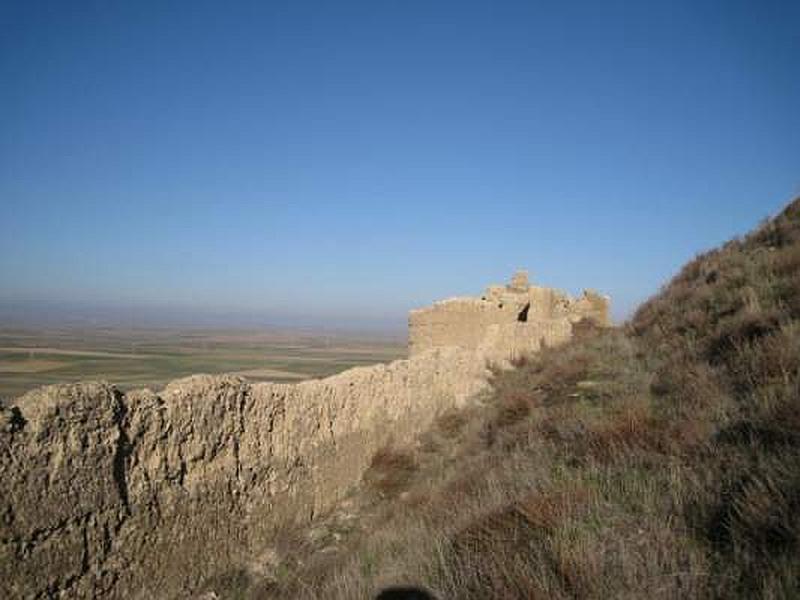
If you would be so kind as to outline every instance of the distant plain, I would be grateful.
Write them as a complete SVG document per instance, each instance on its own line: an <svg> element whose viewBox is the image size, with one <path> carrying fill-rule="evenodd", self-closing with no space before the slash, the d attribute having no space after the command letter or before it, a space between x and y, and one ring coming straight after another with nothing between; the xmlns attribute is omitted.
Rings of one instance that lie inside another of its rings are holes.
<svg viewBox="0 0 800 600"><path fill-rule="evenodd" d="M400 336L260 330L201 330L162 328L72 328L37 329L0 328L0 400L8 400L40 385L90 380L106 380L124 390L146 387L157 390L173 379L197 373L233 373L252 381L292 382L331 375L350 368L406 357L406 341Z"/></svg>

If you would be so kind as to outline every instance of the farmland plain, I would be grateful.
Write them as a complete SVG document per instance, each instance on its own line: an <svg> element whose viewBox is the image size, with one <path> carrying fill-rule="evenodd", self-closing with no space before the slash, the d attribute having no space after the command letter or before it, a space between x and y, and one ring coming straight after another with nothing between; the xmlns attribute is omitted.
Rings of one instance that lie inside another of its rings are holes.
<svg viewBox="0 0 800 600"><path fill-rule="evenodd" d="M271 330L245 330L149 328L99 328L71 327L39 329L0 328L0 400L7 401L37 386L88 380L106 380L124 390L146 387L156 390L172 379L198 373L233 373L252 381L290 382L331 375L353 367L389 361L406 356L406 340L400 336Z"/></svg>

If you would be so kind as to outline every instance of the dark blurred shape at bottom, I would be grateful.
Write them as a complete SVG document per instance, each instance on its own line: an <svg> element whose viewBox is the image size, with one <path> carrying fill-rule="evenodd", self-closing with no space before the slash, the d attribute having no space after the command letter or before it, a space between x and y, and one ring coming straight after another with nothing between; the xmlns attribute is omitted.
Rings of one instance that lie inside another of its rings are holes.
<svg viewBox="0 0 800 600"><path fill-rule="evenodd" d="M431 593L421 588L410 586L392 586L379 592L374 600L436 600L436 597Z"/></svg>

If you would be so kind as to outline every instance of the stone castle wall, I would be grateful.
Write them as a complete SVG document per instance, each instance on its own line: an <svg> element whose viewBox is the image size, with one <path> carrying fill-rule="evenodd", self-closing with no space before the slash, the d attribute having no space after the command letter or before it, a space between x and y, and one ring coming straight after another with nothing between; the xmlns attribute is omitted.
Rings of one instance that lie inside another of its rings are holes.
<svg viewBox="0 0 800 600"><path fill-rule="evenodd" d="M539 350L542 345L555 345L567 341L572 336L572 324L586 318L603 327L610 324L608 299L588 290L576 300L554 289L528 285L527 272L518 272L507 286L490 286L481 298L463 297L440 301L430 307L412 311L409 318L409 352L413 356L433 348L454 346L479 352L489 360L500 361L514 358L524 353Z"/></svg>

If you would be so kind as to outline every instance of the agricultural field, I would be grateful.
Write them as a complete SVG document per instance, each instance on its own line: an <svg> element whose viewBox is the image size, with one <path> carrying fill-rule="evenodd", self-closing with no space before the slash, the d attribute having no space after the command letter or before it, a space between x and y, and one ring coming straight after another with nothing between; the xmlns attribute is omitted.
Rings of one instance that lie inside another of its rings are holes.
<svg viewBox="0 0 800 600"><path fill-rule="evenodd" d="M86 380L106 380L124 390L146 387L157 390L172 379L198 373L233 373L254 381L290 382L331 375L353 367L389 361L406 356L406 341L399 336L377 335L373 336L274 331L96 328L57 328L40 330L0 328L0 401L9 400L37 386Z"/></svg>

